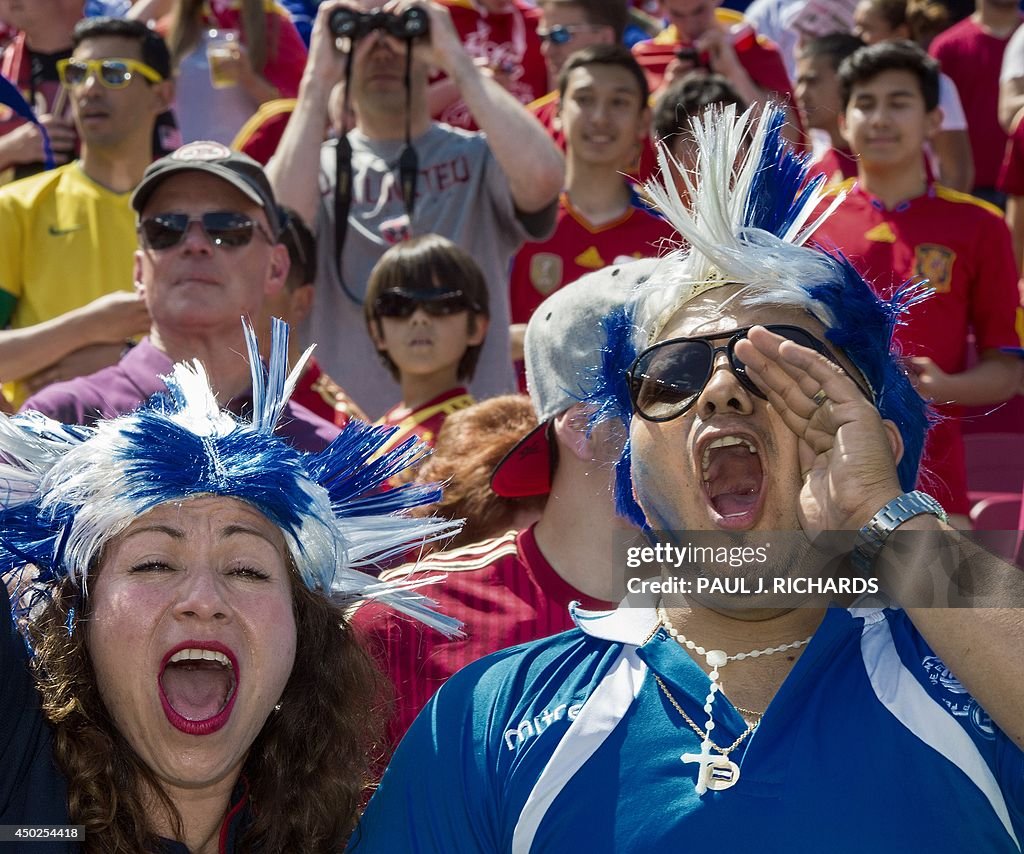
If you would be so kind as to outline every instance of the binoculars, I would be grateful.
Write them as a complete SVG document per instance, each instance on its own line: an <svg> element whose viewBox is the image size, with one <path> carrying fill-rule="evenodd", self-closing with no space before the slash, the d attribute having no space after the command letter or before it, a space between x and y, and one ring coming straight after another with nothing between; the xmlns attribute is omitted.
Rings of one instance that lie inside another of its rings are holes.
<svg viewBox="0 0 1024 854"><path fill-rule="evenodd" d="M345 8L338 9L331 14L329 21L330 30L336 38L346 37L357 41L375 30L382 30L387 34L398 39L408 41L427 35L429 31L429 20L426 10L412 6L399 15L379 11L363 12Z"/></svg>

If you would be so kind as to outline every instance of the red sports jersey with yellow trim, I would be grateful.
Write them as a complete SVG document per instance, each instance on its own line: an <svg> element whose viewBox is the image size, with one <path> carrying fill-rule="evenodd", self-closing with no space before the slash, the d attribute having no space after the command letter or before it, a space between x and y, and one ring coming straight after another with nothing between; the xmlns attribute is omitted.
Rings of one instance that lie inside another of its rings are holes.
<svg viewBox="0 0 1024 854"><path fill-rule="evenodd" d="M393 683L396 696L395 715L389 727L395 745L421 709L448 678L464 666L491 653L574 628L567 608L572 601L580 601L585 609L606 610L614 606L583 594L561 578L540 551L532 527L450 551L436 553L415 566L401 567L381 576L390 580L399 577L422 578L446 574L447 578L424 589L426 594L437 602L439 611L463 620L465 637L450 639L381 605L372 602L359 608L352 622Z"/></svg>
<svg viewBox="0 0 1024 854"><path fill-rule="evenodd" d="M457 387L447 391L414 409L399 405L392 409L375 423L379 426L390 426L400 428L378 454L383 454L412 435L418 436L422 442L433 447L444 421L450 414L473 405L475 401L464 387Z"/></svg>
<svg viewBox="0 0 1024 854"><path fill-rule="evenodd" d="M230 147L251 157L263 165L267 164L275 152L297 103L296 98L280 98L263 103L237 133Z"/></svg>
<svg viewBox="0 0 1024 854"><path fill-rule="evenodd" d="M843 252L880 294L886 296L909 279L928 279L935 295L913 308L895 336L904 356L929 356L946 373L960 373L967 368L968 331L973 328L978 352L1021 344L1015 326L1018 311L1017 272L1010 234L997 208L975 198L932 183L924 195L904 202L889 210L875 197L849 181L840 186L850 193L814 237L827 248L834 246ZM926 444L920 487L931 492L949 512L966 514L969 510L959 406L938 406L943 419L931 430Z"/></svg>
<svg viewBox="0 0 1024 854"><path fill-rule="evenodd" d="M508 5L508 11L488 12L470 0L440 0L449 10L453 23L467 53L479 63L495 70L507 90L522 104L529 104L549 90L547 68L541 51L541 43L536 31L541 13L536 7L521 0L513 0ZM461 96L437 111L433 118L452 126L473 130L478 129Z"/></svg>
<svg viewBox="0 0 1024 854"><path fill-rule="evenodd" d="M611 264L620 256L654 257L660 254L662 241L677 236L670 225L644 208L642 200L633 193L630 207L617 219L599 226L591 225L580 212L574 208L564 192L560 198L555 231L547 241L526 243L514 258L510 280L511 317L513 323L526 323L539 304L550 294L586 274Z"/></svg>
<svg viewBox="0 0 1024 854"><path fill-rule="evenodd" d="M826 185L840 184L858 175L856 155L849 150L839 150L831 146L817 159L810 164L808 172L808 180L824 173L826 177Z"/></svg>
<svg viewBox="0 0 1024 854"><path fill-rule="evenodd" d="M790 79L778 49L771 40L757 34L750 23L737 12L721 8L716 11L716 18L720 26L728 28L733 36L733 47L740 63L758 87L776 94L777 99L791 104L795 103ZM670 25L651 40L640 42L633 47L633 53L647 75L652 93L661 87L666 69L684 43L675 26Z"/></svg>

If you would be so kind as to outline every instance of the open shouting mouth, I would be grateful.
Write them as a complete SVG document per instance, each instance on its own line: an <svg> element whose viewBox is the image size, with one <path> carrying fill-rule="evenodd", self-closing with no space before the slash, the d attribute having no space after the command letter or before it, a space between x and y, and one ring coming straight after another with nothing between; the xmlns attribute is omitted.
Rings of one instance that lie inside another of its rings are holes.
<svg viewBox="0 0 1024 854"><path fill-rule="evenodd" d="M697 450L700 457L701 475L704 495L710 507L712 519L718 527L733 530L747 530L757 523L763 504L763 485L764 477L760 447L753 436L737 434L718 434L702 440Z"/></svg>
<svg viewBox="0 0 1024 854"><path fill-rule="evenodd" d="M220 642L202 641L186 641L169 650L162 661L158 684L162 707L171 725L182 732L192 735L206 735L218 731L228 722L236 698L239 678L238 662L232 650Z"/></svg>

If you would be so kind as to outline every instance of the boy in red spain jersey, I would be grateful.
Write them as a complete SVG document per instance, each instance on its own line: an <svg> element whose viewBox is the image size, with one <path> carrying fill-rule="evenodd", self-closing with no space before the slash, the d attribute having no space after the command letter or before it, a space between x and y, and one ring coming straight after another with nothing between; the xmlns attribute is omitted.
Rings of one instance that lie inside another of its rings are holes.
<svg viewBox="0 0 1024 854"><path fill-rule="evenodd" d="M463 385L472 379L489 323L489 299L483 273L469 255L440 235L426 235L400 243L385 252L371 273L364 305L367 329L384 364L400 385L401 400L376 423L399 428L384 449L393 448L414 434L431 447L447 415L472 405L475 401Z"/></svg>
<svg viewBox="0 0 1024 854"><path fill-rule="evenodd" d="M547 497L539 521L524 530L438 554L381 576L414 579L446 574L444 580L431 586L429 593L440 611L463 621L464 637L450 639L433 630L424 631L397 612L372 602L358 609L353 622L395 687L395 707L389 730L393 747L437 689L458 669L493 652L570 629L573 625L567 606L575 600L588 608L606 608L624 595L621 565L616 566L617 548L638 533L625 519L616 515L612 489L613 461L621 449L623 436L608 424L590 429L591 406L578 402L584 377L594 374L603 354L606 319L621 310L633 287L651 271L655 261L636 261L586 276L548 298L529 324L525 343L531 402L540 425L525 436L496 467L490 483L496 493L505 498Z"/></svg>
<svg viewBox="0 0 1024 854"><path fill-rule="evenodd" d="M562 68L559 83L561 107L558 121L566 137L566 187L560 199L555 233L546 241L525 245L514 259L510 281L512 324L525 324L539 304L550 294L582 275L607 266L621 256L656 257L661 243L675 233L666 222L650 213L623 176L640 140L646 135L650 120L644 74L627 48L616 45L593 45L574 54Z"/></svg>
<svg viewBox="0 0 1024 854"><path fill-rule="evenodd" d="M826 246L840 249L882 295L911 279L926 280L935 293L913 309L896 335L919 393L936 403L942 419L930 432L922 465L922 482L963 525L969 510L963 442L959 420L961 406L995 404L1012 397L1020 380L1021 363L999 349L1020 344L1014 325L1018 310L1017 271L1008 230L996 207L927 181L921 153L925 142L939 125L937 64L911 42L887 42L863 48L844 61L839 70L844 106L840 127L858 159L858 180L844 185L849 194L815 237ZM979 359L975 366L967 369L968 330L974 330Z"/></svg>
<svg viewBox="0 0 1024 854"><path fill-rule="evenodd" d="M559 116L561 103L558 82L562 68L572 54L592 45L613 45L622 43L629 20L629 11L626 0L543 0L537 5L542 14L538 31L547 68L550 91L526 107L535 115L561 149L565 152L566 142ZM631 178L639 182L645 181L657 171L657 159L650 135L646 133L633 156L627 171Z"/></svg>

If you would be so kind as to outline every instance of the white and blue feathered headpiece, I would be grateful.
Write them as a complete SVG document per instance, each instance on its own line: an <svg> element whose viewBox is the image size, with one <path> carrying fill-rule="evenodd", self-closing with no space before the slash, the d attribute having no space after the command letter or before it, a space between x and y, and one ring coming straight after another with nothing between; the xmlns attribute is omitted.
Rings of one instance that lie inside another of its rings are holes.
<svg viewBox="0 0 1024 854"><path fill-rule="evenodd" d="M827 339L847 355L866 380L881 416L896 423L906 448L898 470L903 489L913 489L928 422L927 409L893 352L893 334L906 309L929 293L919 285L905 285L889 300L879 298L845 257L805 245L815 230L844 199L840 194L827 205L823 176L807 181L807 158L795 154L781 134L787 117L784 108L770 104L758 114L753 108L738 116L733 105L709 109L691 124L697 155L696 173L690 173L662 146L659 152L660 177L645 185L657 211L677 229L686 247L667 254L650 274L623 315L606 320L607 344L598 381L587 400L598 407L598 418L619 417L628 423L632 413L624 372L638 353L654 342L674 313L695 297L721 285L744 285L739 298L745 306L793 306L805 309L825 326ZM619 512L643 526L643 513L632 498L628 442L617 467L616 500ZM679 173L689 198L684 202L672 178Z"/></svg>
<svg viewBox="0 0 1024 854"><path fill-rule="evenodd" d="M426 449L412 438L384 454L378 454L395 430L352 421L323 452L303 454L273 434L275 427L312 348L287 375L287 324L274 320L269 370L264 369L253 330L245 328L253 381L253 413L251 422L220 410L201 362L179 363L165 379L169 392L155 396L136 412L88 427L63 425L36 412L0 417L0 576L11 588L31 589L32 596L19 596L14 619L26 618L57 583L69 578L85 594L90 569L106 544L141 515L165 503L208 494L236 498L255 507L281 529L299 575L307 587L343 605L368 598L378 599L450 634L459 622L430 611L430 601L405 587L381 582L360 570L457 531L458 524L439 518L411 518L406 511L438 501L441 490L434 485L385 486L395 474L421 459Z"/></svg>

